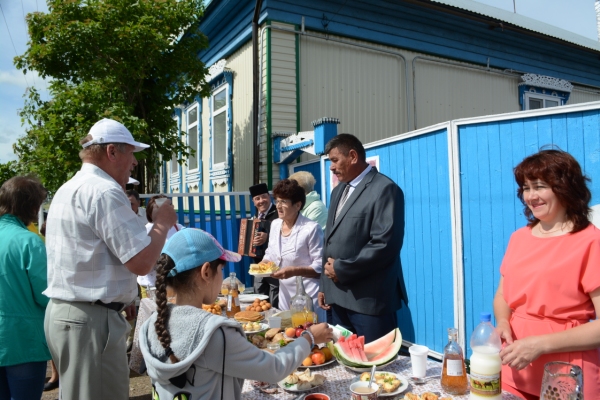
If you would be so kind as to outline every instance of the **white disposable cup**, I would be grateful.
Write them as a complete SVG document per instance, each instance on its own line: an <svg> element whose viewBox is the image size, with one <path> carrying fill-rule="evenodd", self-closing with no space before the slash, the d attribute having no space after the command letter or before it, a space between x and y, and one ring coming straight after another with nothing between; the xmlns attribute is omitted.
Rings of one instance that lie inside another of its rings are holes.
<svg viewBox="0 0 600 400"><path fill-rule="evenodd" d="M155 204L159 207L161 207L165 202L169 200L168 198L159 198L155 200Z"/></svg>
<svg viewBox="0 0 600 400"><path fill-rule="evenodd" d="M276 317L272 316L268 318L268 320L270 328L281 328L281 317Z"/></svg>
<svg viewBox="0 0 600 400"><path fill-rule="evenodd" d="M418 378L422 378L426 376L427 364L427 358L429 350L428 346L418 345L413 345L409 348L409 352L411 357L411 361L413 376Z"/></svg>

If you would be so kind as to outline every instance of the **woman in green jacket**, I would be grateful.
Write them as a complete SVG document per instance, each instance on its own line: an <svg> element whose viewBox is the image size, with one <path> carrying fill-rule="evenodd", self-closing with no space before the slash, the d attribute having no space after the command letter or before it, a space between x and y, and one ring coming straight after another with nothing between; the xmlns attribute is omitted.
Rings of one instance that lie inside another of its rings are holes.
<svg viewBox="0 0 600 400"><path fill-rule="evenodd" d="M41 293L47 288L47 263L45 247L40 237L27 229L27 225L36 220L39 209L46 197L47 191L36 178L25 176L19 176L6 181L0 188L0 399L40 399L43 391L47 361L51 358L44 334L44 314L49 299Z"/></svg>

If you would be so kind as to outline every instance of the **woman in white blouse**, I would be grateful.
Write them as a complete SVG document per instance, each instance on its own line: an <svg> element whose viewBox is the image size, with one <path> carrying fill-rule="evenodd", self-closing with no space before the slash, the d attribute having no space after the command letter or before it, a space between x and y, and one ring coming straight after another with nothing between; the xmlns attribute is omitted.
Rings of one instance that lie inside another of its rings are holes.
<svg viewBox="0 0 600 400"><path fill-rule="evenodd" d="M168 198L163 195L158 195L152 197L149 201L146 210L146 216L148 221L149 221L146 225L147 232L150 232L154 224L154 218L159 207L156 203L156 200L160 198ZM138 276L137 279L138 284L141 286L142 298L147 298L147 288L155 286L156 276L156 271L154 268L151 272L144 276ZM167 241L178 231L185 228L182 224L176 224L167 232Z"/></svg>
<svg viewBox="0 0 600 400"><path fill-rule="evenodd" d="M324 313L319 313L317 295L319 291L319 280L322 268L323 231L317 223L301 215L300 211L303 207L306 199L304 189L294 180L284 179L274 187L273 192L279 219L272 221L268 246L262 262L272 261L281 268L270 276L280 280L279 305L280 310L288 310L291 297L296 294L295 276L302 276L306 293L313 299L314 309L317 313L319 321L324 321Z"/></svg>

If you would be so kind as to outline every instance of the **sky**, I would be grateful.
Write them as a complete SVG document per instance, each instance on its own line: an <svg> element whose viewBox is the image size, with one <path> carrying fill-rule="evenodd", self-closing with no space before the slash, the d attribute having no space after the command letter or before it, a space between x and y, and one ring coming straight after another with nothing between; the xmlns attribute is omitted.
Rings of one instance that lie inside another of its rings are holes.
<svg viewBox="0 0 600 400"><path fill-rule="evenodd" d="M28 39L27 31L24 15L33 11L47 12L46 0L0 0L0 164L16 159L12 146L17 138L24 135L25 129L21 124L18 112L24 105L24 95L27 87L35 86L42 95L42 99L48 99L47 88L47 83L36 74L31 72L25 75L14 67L13 60L16 55L21 55L26 51ZM598 40L597 27L594 8L594 0L476 0L482 3L513 12L530 17L578 34L594 40Z"/></svg>

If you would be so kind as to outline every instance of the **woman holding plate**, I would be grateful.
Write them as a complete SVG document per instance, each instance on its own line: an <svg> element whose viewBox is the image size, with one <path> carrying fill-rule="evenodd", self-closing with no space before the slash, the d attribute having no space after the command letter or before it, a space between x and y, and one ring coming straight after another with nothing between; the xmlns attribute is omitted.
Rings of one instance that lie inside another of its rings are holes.
<svg viewBox="0 0 600 400"><path fill-rule="evenodd" d="M262 262L273 262L281 268L272 274L273 278L280 279L279 308L283 310L288 310L291 297L296 294L296 288L295 277L301 275L306 292L313 300L313 310L322 310L318 306L317 295L319 291L319 280L322 268L323 231L318 224L300 214L306 200L304 189L295 180L285 179L277 183L273 190L275 203L279 219L272 221L268 247ZM321 316L318 312L318 321L324 321L324 311Z"/></svg>

